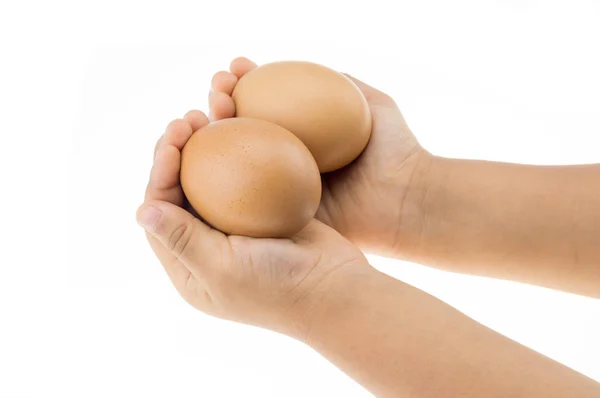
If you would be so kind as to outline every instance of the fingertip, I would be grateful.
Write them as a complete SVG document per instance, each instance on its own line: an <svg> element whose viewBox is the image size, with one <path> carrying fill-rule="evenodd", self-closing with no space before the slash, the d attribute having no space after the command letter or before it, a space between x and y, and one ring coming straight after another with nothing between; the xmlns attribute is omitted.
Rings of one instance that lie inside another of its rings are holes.
<svg viewBox="0 0 600 398"><path fill-rule="evenodd" d="M157 207L151 204L145 203L139 206L136 212L136 220L138 224L144 228L147 232L152 233L156 230L156 225L158 221L162 215L162 211Z"/></svg>
<svg viewBox="0 0 600 398"><path fill-rule="evenodd" d="M202 111L196 110L191 110L184 115L184 120L190 125L193 132L194 132L203 127L209 123L209 119Z"/></svg>
<svg viewBox="0 0 600 398"><path fill-rule="evenodd" d="M164 133L157 141L155 145L154 152L154 159L156 160L157 155L161 147L167 145L171 144L173 134L180 134L180 130L186 131L191 128L188 121L182 118L178 118L171 121L167 126Z"/></svg>
<svg viewBox="0 0 600 398"><path fill-rule="evenodd" d="M176 149L181 150L185 144L192 134L193 130L191 124L187 120L183 119L176 119L169 123L163 138L161 145L166 146L171 145L175 147Z"/></svg>
<svg viewBox="0 0 600 398"><path fill-rule="evenodd" d="M237 76L232 73L224 71L218 71L213 77L211 81L211 90L218 92L222 92L228 95L231 95L238 81Z"/></svg>
<svg viewBox="0 0 600 398"><path fill-rule="evenodd" d="M234 117L235 115L235 104L232 98L228 95L224 93L220 92L212 92L209 97L210 119L213 121Z"/></svg>
<svg viewBox="0 0 600 398"><path fill-rule="evenodd" d="M374 88L370 86L358 79L351 75L347 73L341 73L344 75L354 83L363 93L364 94L368 93L372 90L376 90Z"/></svg>
<svg viewBox="0 0 600 398"><path fill-rule="evenodd" d="M359 89L362 93L368 102L374 104L391 105L395 105L394 99L387 94L373 87L351 75L347 73L343 73L346 77L352 81Z"/></svg>
<svg viewBox="0 0 600 398"><path fill-rule="evenodd" d="M257 67L257 64L245 57L238 57L231 61L230 68L230 72L234 75L239 79L244 75L250 71Z"/></svg>
<svg viewBox="0 0 600 398"><path fill-rule="evenodd" d="M176 129L184 129L188 127L188 123L182 118L177 118L173 120L167 125L166 133L167 132L168 133L170 131Z"/></svg>

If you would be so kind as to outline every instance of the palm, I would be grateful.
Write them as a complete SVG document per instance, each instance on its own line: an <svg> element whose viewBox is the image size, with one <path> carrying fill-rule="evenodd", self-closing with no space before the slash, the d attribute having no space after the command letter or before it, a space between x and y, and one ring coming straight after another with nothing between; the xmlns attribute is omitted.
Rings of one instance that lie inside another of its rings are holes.
<svg viewBox="0 0 600 398"><path fill-rule="evenodd" d="M323 193L322 202L317 217L353 241L362 241L365 235L377 235L379 239L387 237L395 239L393 231L398 230L402 200L414 169L411 159L423 152L415 137L410 131L396 105L386 96L380 97L368 96L373 118L373 128L370 141L366 149L356 161L341 170L323 175ZM393 246L393 242L380 242L387 247ZM390 209L396 210L398 214L390 214ZM382 202L389 203L393 206L382 206ZM364 93L369 88L361 87Z"/></svg>
<svg viewBox="0 0 600 398"><path fill-rule="evenodd" d="M222 317L228 317L220 313L220 307L238 307L240 311L235 315L236 320L246 323L260 325L267 325L270 329L277 330L277 324L271 320L286 317L288 312L302 300L301 292L314 291L317 285L333 271L346 264L345 258L332 261L324 261L323 255L309 235L317 235L320 241L327 241L333 247L339 248L343 243L342 238L328 227L314 220L307 228L292 239L257 239L240 236L227 236L215 230L211 230L212 237L210 263L201 265L205 270L200 276L193 271L174 282L181 294L190 304L208 313ZM361 254L345 244L349 264L362 260ZM195 264L183 261L180 269L194 269ZM210 268L219 270L220 277L205 271ZM272 312L262 313L260 308L272 308ZM252 297L241 302L239 297Z"/></svg>

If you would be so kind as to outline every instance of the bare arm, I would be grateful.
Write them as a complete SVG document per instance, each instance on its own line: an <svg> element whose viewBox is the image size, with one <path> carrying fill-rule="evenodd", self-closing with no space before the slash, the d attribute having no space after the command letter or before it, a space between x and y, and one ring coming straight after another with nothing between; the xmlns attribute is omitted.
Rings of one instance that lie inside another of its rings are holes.
<svg viewBox="0 0 600 398"><path fill-rule="evenodd" d="M309 344L378 397L487 397L526 397L531 398L600 397L600 384L513 341L483 326L441 301L419 290L373 270L369 275L358 276L340 286L338 294L329 296L318 317L312 319L308 340Z"/></svg>
<svg viewBox="0 0 600 398"><path fill-rule="evenodd" d="M418 203L413 205L421 213L410 246L417 248L409 253L395 253L399 257L453 271L514 280L600 298L600 165L558 166L536 166L469 160L459 160L434 157L421 172L427 176L419 194L412 195Z"/></svg>

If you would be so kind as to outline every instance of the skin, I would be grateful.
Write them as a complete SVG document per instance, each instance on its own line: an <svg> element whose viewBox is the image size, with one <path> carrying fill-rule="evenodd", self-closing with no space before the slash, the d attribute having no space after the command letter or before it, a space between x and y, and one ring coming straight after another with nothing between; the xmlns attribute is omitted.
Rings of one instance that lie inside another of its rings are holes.
<svg viewBox="0 0 600 398"><path fill-rule="evenodd" d="M423 225L418 238L413 240L413 251L408 255L414 261L458 272L520 281L597 298L600 298L600 165L552 166L534 166L492 162L436 158L431 168L428 194L423 200Z"/></svg>
<svg viewBox="0 0 600 398"><path fill-rule="evenodd" d="M364 250L380 253L390 252L390 248L398 246L406 233L403 223L398 222L407 211L397 202L408 194L410 182L419 164L428 164L431 155L421 147L407 125L400 111L392 98L351 76L347 75L361 90L368 102L372 115L373 124L371 137L367 148L357 160L343 169L323 175L323 188L321 205L316 218L332 227ZM231 96L237 81L258 65L245 58L238 58L231 62L230 72L220 71L212 78L209 102L211 120L218 120L235 116L235 105ZM386 202L386 206L372 205L382 201Z"/></svg>
<svg viewBox="0 0 600 398"><path fill-rule="evenodd" d="M190 212L179 181L181 150L194 131L209 123L207 118L201 111L190 111L183 118L172 121L156 146L152 171L145 195L144 205L138 210L137 220L145 228L148 241L178 292L189 304L209 315L268 328L303 340L306 326L297 320L306 318L328 292L327 281L342 270L347 274L367 272L370 268L362 252L333 229L316 220L311 221L307 227L291 239L256 239L240 236L228 236L208 226Z"/></svg>
<svg viewBox="0 0 600 398"><path fill-rule="evenodd" d="M438 171L440 180L430 185L432 170L441 167L436 159L418 146L393 102L385 95L355 80L367 98L374 116L373 138L360 159L345 170L324 176L325 192L317 218L292 239L257 239L225 235L202 223L189 209L179 183L180 152L192 133L209 122L203 113L194 110L171 123L157 144L151 174L144 202L136 214L151 246L181 296L195 308L214 316L274 330L304 342L319 352L378 397L533 397L600 397L600 388L597 383L559 364L484 327L436 298L377 271L368 264L360 249L351 242L372 250L415 258L446 255L444 251L428 250L457 242L444 242L449 238L434 238L429 229L443 231L449 216L443 204L456 206L459 213L453 221L462 229L465 219L477 226L478 218L468 219L468 205L462 210L460 199L468 198L480 204L485 213L485 201L493 200L492 195L480 198L467 188L480 180L481 174L456 185L458 194L449 194L450 171ZM230 96L237 79L256 65L246 59L237 59L232 63L230 72L220 72L213 78L210 99L211 116L214 120L234 116L235 108ZM595 230L585 220L571 217L584 225L582 231ZM462 264L457 249L449 264ZM584 200L577 206L583 213L591 204ZM541 206L532 204L526 210L534 212ZM481 226L477 233L493 236ZM443 203L428 202L435 196ZM449 169L465 174L469 170ZM499 199L492 204L504 206Z"/></svg>
<svg viewBox="0 0 600 398"><path fill-rule="evenodd" d="M421 398L472 397L504 398L509 397L547 398L572 397L600 397L600 384L487 328L436 298L383 274L373 273L367 278L356 276L345 282L345 291L334 295L325 303L317 319L313 319L307 343L364 386L377 397L417 397Z"/></svg>
<svg viewBox="0 0 600 398"><path fill-rule="evenodd" d="M367 99L373 116L372 137L364 153L351 165L339 171L324 175L323 196L317 218L335 229L366 252L410 261L458 272L512 280L600 298L600 164L546 167L444 158L432 155L420 146L393 100L385 94L353 78ZM215 120L235 116L235 105L230 96L238 79L257 65L243 57L232 61L230 72L219 72L214 76L209 104Z"/></svg>

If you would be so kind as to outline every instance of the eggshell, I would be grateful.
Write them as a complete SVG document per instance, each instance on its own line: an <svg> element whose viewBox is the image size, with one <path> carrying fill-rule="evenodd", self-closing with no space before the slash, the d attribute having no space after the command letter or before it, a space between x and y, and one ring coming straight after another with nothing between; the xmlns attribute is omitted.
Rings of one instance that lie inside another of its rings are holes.
<svg viewBox="0 0 600 398"><path fill-rule="evenodd" d="M180 179L183 190L191 205L208 224L227 234L266 238L276 238L291 237L304 228L316 213L321 198L321 180L317 165L306 146L293 134L282 127L266 121L247 118L233 118L210 123L193 134L182 150Z"/></svg>
<svg viewBox="0 0 600 398"><path fill-rule="evenodd" d="M299 61L282 61L262 65L249 72L240 79L231 95L235 103L237 116L257 118L273 122L289 130L301 139L315 158L321 172L328 172L341 168L356 159L367 145L371 131L371 114L367 101L357 86L343 74L321 65Z"/></svg>

